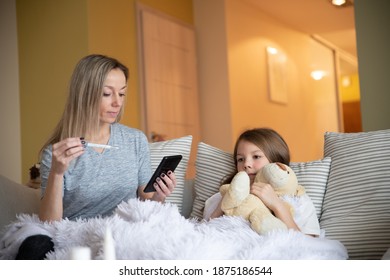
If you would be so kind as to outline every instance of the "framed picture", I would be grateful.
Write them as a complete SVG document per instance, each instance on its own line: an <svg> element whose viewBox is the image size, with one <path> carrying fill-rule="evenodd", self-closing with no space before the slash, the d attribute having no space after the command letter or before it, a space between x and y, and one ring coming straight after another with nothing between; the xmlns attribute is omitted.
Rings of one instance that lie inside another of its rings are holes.
<svg viewBox="0 0 390 280"><path fill-rule="evenodd" d="M268 89L270 100L277 103L286 104L288 103L287 78L287 57L284 53L277 49L273 47L266 47L267 65L268 85Z"/></svg>

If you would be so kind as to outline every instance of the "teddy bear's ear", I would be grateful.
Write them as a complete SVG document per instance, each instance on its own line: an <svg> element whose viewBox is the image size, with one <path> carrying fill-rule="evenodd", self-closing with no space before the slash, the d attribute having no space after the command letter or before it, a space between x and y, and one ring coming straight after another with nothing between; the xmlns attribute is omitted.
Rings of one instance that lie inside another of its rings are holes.
<svg viewBox="0 0 390 280"><path fill-rule="evenodd" d="M288 170L287 165L284 164L279 162L274 163L278 166L279 166L279 168L285 171Z"/></svg>

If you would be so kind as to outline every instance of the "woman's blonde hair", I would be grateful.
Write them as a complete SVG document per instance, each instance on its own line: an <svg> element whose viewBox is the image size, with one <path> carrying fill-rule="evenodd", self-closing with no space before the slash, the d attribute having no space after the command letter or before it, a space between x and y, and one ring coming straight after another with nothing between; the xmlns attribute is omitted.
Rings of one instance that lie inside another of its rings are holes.
<svg viewBox="0 0 390 280"><path fill-rule="evenodd" d="M103 55L92 54L81 59L76 66L71 77L69 88L69 93L62 117L54 130L52 134L42 148L41 152L49 145L70 137L77 137L84 136L88 133L96 133L99 128L99 113L103 92L104 83L109 72L114 69L120 69L124 74L127 82L129 74L128 68L117 60ZM123 113L123 105L116 120L118 123Z"/></svg>

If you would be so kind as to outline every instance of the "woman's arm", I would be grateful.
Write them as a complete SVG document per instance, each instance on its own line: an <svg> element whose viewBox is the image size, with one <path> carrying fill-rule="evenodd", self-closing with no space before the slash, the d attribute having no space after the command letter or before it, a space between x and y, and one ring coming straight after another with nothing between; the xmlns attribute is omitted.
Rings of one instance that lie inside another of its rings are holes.
<svg viewBox="0 0 390 280"><path fill-rule="evenodd" d="M39 218L43 221L50 221L61 220L63 215L63 202L62 198L63 194L63 177L71 161L84 153L84 148L79 138L69 138L52 145L52 154L51 165L44 195L41 200L39 212Z"/></svg>
<svg viewBox="0 0 390 280"><path fill-rule="evenodd" d="M63 187L63 176L52 173L50 173L48 179L46 190L44 195L41 200L40 204L39 215L40 220L45 221L50 221L61 220L63 215L63 203L62 199Z"/></svg>

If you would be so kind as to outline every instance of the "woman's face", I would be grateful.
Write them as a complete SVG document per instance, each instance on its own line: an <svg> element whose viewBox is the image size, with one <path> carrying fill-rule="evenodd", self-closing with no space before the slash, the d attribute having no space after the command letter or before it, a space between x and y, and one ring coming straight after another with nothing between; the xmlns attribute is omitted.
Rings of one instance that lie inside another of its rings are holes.
<svg viewBox="0 0 390 280"><path fill-rule="evenodd" d="M237 149L237 157L236 155L237 169L239 171L245 171L249 175L251 184L253 183L255 177L257 172L264 166L270 162L261 149L254 144L245 140L241 140L238 144Z"/></svg>
<svg viewBox="0 0 390 280"><path fill-rule="evenodd" d="M100 124L110 124L115 122L123 104L127 87L126 79L124 73L119 69L114 69L109 72L105 81L103 91L103 95L100 107Z"/></svg>

